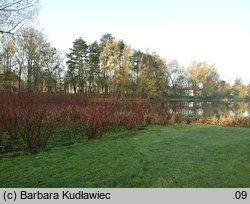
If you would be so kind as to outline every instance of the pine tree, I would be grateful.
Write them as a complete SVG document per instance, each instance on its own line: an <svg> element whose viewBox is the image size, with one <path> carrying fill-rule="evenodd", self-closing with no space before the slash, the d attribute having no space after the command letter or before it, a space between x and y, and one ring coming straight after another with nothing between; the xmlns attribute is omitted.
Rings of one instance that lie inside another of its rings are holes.
<svg viewBox="0 0 250 204"><path fill-rule="evenodd" d="M87 83L87 79L88 67L87 60L88 46L85 41L81 38L77 39L73 42L73 48L70 49L70 53L68 54L67 55L68 61L66 62L68 66L68 74L70 85L74 86L73 87L74 93L84 93L85 91L85 86Z"/></svg>
<svg viewBox="0 0 250 204"><path fill-rule="evenodd" d="M100 59L99 61L100 53L100 47L96 40L95 42L94 42L90 45L89 46L88 55L87 59L89 67L88 79L89 89L89 93L94 93L99 92L100 88Z"/></svg>

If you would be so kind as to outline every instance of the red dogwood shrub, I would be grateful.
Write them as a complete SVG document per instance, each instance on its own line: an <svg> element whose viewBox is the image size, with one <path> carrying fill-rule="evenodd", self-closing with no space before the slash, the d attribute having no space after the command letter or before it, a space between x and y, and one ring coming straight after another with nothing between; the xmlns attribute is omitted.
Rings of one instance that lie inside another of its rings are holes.
<svg viewBox="0 0 250 204"><path fill-rule="evenodd" d="M28 150L32 152L45 147L52 133L52 129L54 126L56 119L56 117L53 104L51 104L51 97L48 95L20 93L21 94L17 94L7 95L3 97L1 119L2 117L4 127L9 135L11 139L15 139L19 136L21 137Z"/></svg>

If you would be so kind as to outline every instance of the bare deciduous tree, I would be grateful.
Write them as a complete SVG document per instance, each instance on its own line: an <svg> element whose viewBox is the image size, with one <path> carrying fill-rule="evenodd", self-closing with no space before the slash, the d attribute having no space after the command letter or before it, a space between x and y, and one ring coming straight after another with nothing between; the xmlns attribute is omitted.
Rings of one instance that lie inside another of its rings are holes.
<svg viewBox="0 0 250 204"><path fill-rule="evenodd" d="M34 18L38 12L39 6L39 0L1 0L0 3L0 33L7 33L11 34L12 33Z"/></svg>

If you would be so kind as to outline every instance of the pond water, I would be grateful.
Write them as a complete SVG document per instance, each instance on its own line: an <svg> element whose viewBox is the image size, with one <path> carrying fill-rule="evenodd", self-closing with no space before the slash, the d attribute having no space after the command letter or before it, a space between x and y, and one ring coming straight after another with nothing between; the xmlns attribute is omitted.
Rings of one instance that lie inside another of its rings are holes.
<svg viewBox="0 0 250 204"><path fill-rule="evenodd" d="M165 105L168 112L172 114L182 114L188 116L188 115L193 116L201 116L206 118L208 117L215 116L219 117L222 116L243 117L249 117L250 115L250 102L233 102L215 101L211 102L203 101L188 102L178 101L170 101L165 103Z"/></svg>

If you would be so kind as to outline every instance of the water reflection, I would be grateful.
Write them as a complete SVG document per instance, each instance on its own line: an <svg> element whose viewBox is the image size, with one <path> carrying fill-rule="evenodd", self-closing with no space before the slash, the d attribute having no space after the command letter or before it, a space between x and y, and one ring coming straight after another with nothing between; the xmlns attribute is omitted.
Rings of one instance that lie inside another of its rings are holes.
<svg viewBox="0 0 250 204"><path fill-rule="evenodd" d="M167 111L171 114L182 114L188 116L188 115L195 116L200 116L205 117L205 118L214 116L218 117L223 116L242 117L246 117L250 116L250 102L226 102L220 101L212 102L202 101L204 102L198 101L194 102L172 101L166 103L166 107Z"/></svg>

